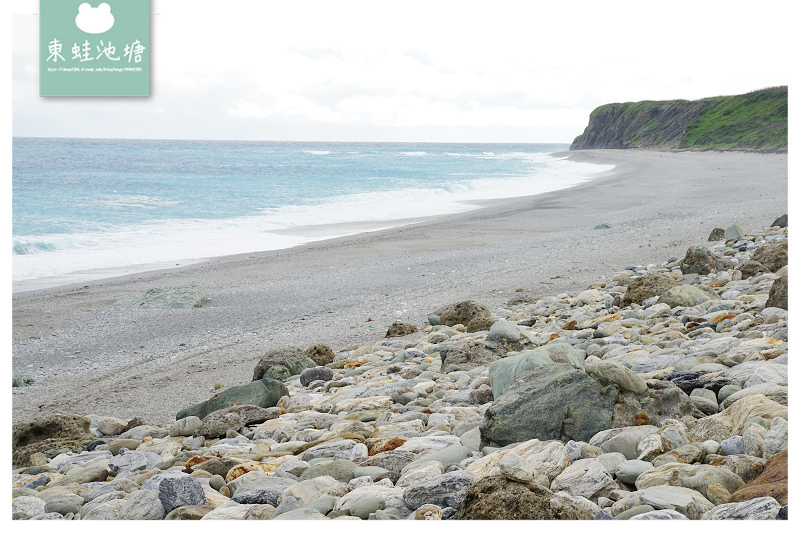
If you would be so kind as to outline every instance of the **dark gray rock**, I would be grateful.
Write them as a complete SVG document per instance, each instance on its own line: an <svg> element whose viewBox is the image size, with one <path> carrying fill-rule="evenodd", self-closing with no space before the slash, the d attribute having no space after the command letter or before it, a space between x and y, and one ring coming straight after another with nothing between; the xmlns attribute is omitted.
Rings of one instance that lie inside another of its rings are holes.
<svg viewBox="0 0 800 533"><path fill-rule="evenodd" d="M285 489L276 487L263 487L241 492L239 492L232 497L232 500L240 504L268 504L277 507L278 505L277 500Z"/></svg>
<svg viewBox="0 0 800 533"><path fill-rule="evenodd" d="M541 440L588 441L597 433L611 427L614 406L619 392L612 386L603 387L584 372L567 364L559 363L530 370L515 379L486 411L481 431L482 440L504 445L536 438Z"/></svg>
<svg viewBox="0 0 800 533"><path fill-rule="evenodd" d="M205 505L207 502L204 492L202 483L196 479L182 472L166 472L161 474L157 474L147 480L142 486L142 490L152 490L156 491L166 514L178 507L186 505Z"/></svg>
<svg viewBox="0 0 800 533"><path fill-rule="evenodd" d="M774 281L770 289L767 301L765 307L776 307L788 310L788 276L784 275Z"/></svg>
<svg viewBox="0 0 800 533"><path fill-rule="evenodd" d="M274 407L282 396L288 396L288 390L282 382L267 377L244 385L235 386L213 396L208 400L182 410L176 416L176 420L190 416L196 416L203 419L211 413L217 410L239 405L253 405L265 408Z"/></svg>
<svg viewBox="0 0 800 533"><path fill-rule="evenodd" d="M693 390L698 388L712 390L716 395L722 387L731 384L731 380L721 376L709 378L704 378L704 376L711 373L711 371L701 371L679 371L665 377L664 380L672 382L687 394L691 394Z"/></svg>
<svg viewBox="0 0 800 533"><path fill-rule="evenodd" d="M717 262L716 258L712 252L706 248L702 247L692 247L688 249L684 258L679 265L683 274L696 273L702 275L708 274L717 270Z"/></svg>
<svg viewBox="0 0 800 533"><path fill-rule="evenodd" d="M316 367L308 368L301 373L299 378L302 385L306 387L311 383L318 380L325 381L330 381L333 377L333 370L324 366L318 366Z"/></svg>
<svg viewBox="0 0 800 533"><path fill-rule="evenodd" d="M410 485L403 491L403 500L410 510L414 510L425 504L437 505L442 508L447 507L459 508L468 490L475 483L475 474L461 469L436 476L428 480Z"/></svg>
<svg viewBox="0 0 800 533"><path fill-rule="evenodd" d="M773 227L780 227L784 228L788 226L788 214L785 214L775 219L771 225Z"/></svg>

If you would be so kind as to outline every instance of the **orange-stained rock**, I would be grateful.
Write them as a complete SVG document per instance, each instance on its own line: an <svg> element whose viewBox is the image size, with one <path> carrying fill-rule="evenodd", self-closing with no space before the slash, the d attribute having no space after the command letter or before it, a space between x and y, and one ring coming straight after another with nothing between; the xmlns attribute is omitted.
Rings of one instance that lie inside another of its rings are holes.
<svg viewBox="0 0 800 533"><path fill-rule="evenodd" d="M717 323L722 321L726 319L732 319L736 317L738 315L730 314L722 314L713 318L710 322L714 322Z"/></svg>
<svg viewBox="0 0 800 533"><path fill-rule="evenodd" d="M217 458L215 456L195 456L187 460L185 464L185 469L190 469L195 466L206 461Z"/></svg>
<svg viewBox="0 0 800 533"><path fill-rule="evenodd" d="M369 455L373 456L379 453L395 449L402 445L406 442L406 438L394 437L395 438L390 438L379 441L369 450Z"/></svg>
<svg viewBox="0 0 800 533"><path fill-rule="evenodd" d="M788 505L788 448L768 459L763 472L757 478L743 486L734 492L731 497L731 502L742 502L756 498L769 496L772 497L782 505Z"/></svg>
<svg viewBox="0 0 800 533"><path fill-rule="evenodd" d="M227 473L225 477L226 484L243 475L248 472L258 470L262 471L270 475L274 473L280 465L289 460L295 459L295 456L291 455L284 455L284 456L272 458L263 462L257 461L247 461L231 468Z"/></svg>

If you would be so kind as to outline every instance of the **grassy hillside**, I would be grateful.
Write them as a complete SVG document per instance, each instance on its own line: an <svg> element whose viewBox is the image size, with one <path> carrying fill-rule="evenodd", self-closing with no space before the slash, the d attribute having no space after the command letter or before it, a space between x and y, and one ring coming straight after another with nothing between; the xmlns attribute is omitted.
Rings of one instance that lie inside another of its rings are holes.
<svg viewBox="0 0 800 533"><path fill-rule="evenodd" d="M788 150L788 88L784 86L765 89L737 96L711 98L712 104L697 120L687 126L680 148L687 149L716 150L739 149L766 150Z"/></svg>
<svg viewBox="0 0 800 533"><path fill-rule="evenodd" d="M788 88L783 86L754 91L743 95L713 97L694 101L680 100L606 104L597 108L591 113L589 124L583 134L576 138L570 149L610 148L624 149L631 148L670 150L721 150L788 151Z"/></svg>

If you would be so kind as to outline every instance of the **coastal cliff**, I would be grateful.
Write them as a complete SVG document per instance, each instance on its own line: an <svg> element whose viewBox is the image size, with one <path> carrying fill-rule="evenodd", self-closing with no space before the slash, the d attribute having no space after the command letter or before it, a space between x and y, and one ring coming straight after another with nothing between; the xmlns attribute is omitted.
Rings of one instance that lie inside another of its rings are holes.
<svg viewBox="0 0 800 533"><path fill-rule="evenodd" d="M731 150L777 152L786 152L788 148L788 87L782 86L754 91L743 95L714 97L693 101L680 100L615 103L600 106L591 113L589 123L584 132L573 141L570 150L591 149L628 149L632 148L666 150Z"/></svg>

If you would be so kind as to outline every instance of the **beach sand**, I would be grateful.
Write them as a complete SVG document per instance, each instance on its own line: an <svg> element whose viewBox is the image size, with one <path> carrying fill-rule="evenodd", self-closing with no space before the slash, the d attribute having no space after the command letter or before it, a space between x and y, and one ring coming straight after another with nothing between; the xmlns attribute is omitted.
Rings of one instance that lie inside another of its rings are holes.
<svg viewBox="0 0 800 533"><path fill-rule="evenodd" d="M746 233L754 234L788 211L787 154L712 153L591 150L556 155L584 162L616 165L616 169L572 188L536 196L491 202L482 209L398 228L314 243L287 250L229 256L175 268L13 294L13 372L36 378L30 386L12 389L13 423L53 412L115 416L126 420L139 416L149 423L168 423L180 409L211 397L216 382L226 387L249 382L259 357L269 349L291 343L303 349L322 342L337 351L351 345L372 345L382 340L390 323L399 319L424 328L427 314L447 304L471 298L494 310L521 293L531 298L579 291L629 265L653 263L684 255L689 246L704 246L712 229L738 223ZM153 287L180 285L196 281L205 299L202 308L174 310L124 309L114 303ZM595 229L602 222L613 227Z"/></svg>

